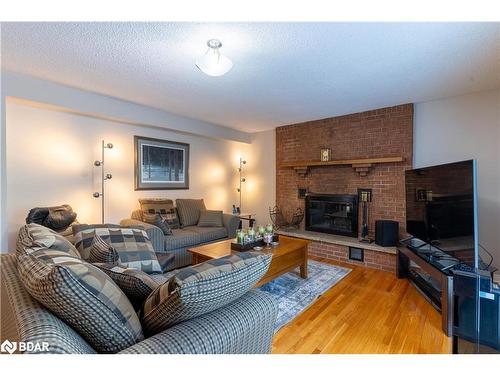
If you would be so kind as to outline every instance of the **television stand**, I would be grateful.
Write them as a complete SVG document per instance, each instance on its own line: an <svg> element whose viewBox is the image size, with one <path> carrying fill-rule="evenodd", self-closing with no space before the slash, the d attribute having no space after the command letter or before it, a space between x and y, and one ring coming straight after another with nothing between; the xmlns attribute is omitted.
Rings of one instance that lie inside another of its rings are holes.
<svg viewBox="0 0 500 375"><path fill-rule="evenodd" d="M453 313L454 309L453 286L453 275L446 271L442 271L417 254L406 246L400 245L397 248L397 259L396 270L398 278L408 278L416 288L442 315L442 328L448 337L453 335ZM426 274L432 278L433 282L428 281L410 266L410 260Z"/></svg>

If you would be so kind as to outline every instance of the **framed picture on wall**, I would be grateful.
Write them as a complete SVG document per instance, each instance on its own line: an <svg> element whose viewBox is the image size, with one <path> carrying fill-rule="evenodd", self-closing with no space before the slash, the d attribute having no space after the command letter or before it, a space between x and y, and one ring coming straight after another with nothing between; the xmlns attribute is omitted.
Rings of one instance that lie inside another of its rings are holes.
<svg viewBox="0 0 500 375"><path fill-rule="evenodd" d="M189 144L138 136L134 136L135 160L135 190L154 190L177 189L189 189Z"/></svg>

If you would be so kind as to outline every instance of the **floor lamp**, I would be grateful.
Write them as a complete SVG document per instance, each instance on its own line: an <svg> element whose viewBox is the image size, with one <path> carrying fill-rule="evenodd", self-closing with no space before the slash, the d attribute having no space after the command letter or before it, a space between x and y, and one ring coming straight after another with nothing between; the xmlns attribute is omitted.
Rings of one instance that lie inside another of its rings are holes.
<svg viewBox="0 0 500 375"><path fill-rule="evenodd" d="M93 166L101 168L101 192L94 192L93 195L94 198L101 198L101 221L104 225L104 215L105 193L105 181L112 179L112 174L108 173L106 175L104 169L105 153L105 149L112 149L114 144L110 143L105 144L104 140L102 140L101 155L101 160L96 160Z"/></svg>
<svg viewBox="0 0 500 375"><path fill-rule="evenodd" d="M242 167L246 164L246 162L241 156L239 159L239 166L238 170L239 174L239 185L237 189L237 191L239 194L239 208L238 206L239 212L237 213L241 213L242 201L242 196L241 198L242 192L242 182L243 184L246 180L243 176L243 171Z"/></svg>

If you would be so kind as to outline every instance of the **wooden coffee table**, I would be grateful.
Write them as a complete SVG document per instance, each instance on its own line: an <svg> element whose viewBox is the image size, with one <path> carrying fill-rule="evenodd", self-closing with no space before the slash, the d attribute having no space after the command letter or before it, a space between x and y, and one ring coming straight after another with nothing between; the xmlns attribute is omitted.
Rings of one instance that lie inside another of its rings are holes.
<svg viewBox="0 0 500 375"><path fill-rule="evenodd" d="M276 278L281 275L294 269L300 266L300 277L307 278L308 274L307 270L308 248L309 241L301 239L293 238L280 235L279 240L279 245L271 248L265 248L260 252L265 253L272 253L272 258L271 263L267 272L263 277L255 286L260 286ZM230 239L196 247L187 250L192 254L192 261L193 265L212 259L220 258L239 251L231 250L230 245L234 240Z"/></svg>

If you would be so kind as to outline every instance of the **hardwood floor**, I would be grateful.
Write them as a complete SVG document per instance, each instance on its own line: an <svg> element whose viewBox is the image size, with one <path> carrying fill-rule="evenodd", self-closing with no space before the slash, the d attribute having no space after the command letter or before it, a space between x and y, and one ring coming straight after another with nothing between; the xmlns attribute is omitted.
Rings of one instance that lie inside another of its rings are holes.
<svg viewBox="0 0 500 375"><path fill-rule="evenodd" d="M306 310L278 332L273 339L273 353L298 353L305 354L328 353L344 354L351 353L377 353L381 354L394 353L451 353L452 342L441 330L441 316L416 290L407 280L400 280L392 273L311 257L313 259L352 268L352 272L321 297Z"/></svg>

